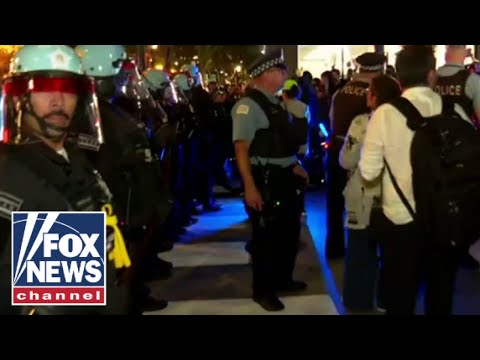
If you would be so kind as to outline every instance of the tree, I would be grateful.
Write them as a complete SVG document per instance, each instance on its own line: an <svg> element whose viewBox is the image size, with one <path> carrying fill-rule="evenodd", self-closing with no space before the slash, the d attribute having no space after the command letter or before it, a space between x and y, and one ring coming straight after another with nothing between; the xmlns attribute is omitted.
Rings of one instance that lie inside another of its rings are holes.
<svg viewBox="0 0 480 360"><path fill-rule="evenodd" d="M198 60L200 61L202 68L204 72L210 72L216 61L215 61L218 57L220 50L221 52L222 46L220 45L198 45L195 47L197 52Z"/></svg>
<svg viewBox="0 0 480 360"><path fill-rule="evenodd" d="M249 65L260 53L261 45L158 45L158 49L152 52L147 46L146 50L150 57L154 57L156 61L160 61L165 67L171 68L175 62L178 62L178 68L191 62L195 56L197 56L202 72L213 72L217 70L223 70L231 74L234 68L239 65ZM126 45L127 51L131 54L135 54L137 50L135 45Z"/></svg>
<svg viewBox="0 0 480 360"><path fill-rule="evenodd" d="M198 56L203 70L207 72L218 70L225 70L228 72L232 72L235 67L241 64L248 65L260 54L259 49L260 45L197 45L196 47Z"/></svg>
<svg viewBox="0 0 480 360"><path fill-rule="evenodd" d="M0 78L7 74L9 71L9 66L11 58L15 55L22 45L0 45Z"/></svg>

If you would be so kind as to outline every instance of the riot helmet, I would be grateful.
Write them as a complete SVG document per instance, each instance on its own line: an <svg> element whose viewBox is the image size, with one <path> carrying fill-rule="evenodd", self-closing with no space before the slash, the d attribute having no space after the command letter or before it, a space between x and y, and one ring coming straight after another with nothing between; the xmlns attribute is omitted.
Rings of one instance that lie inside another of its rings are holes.
<svg viewBox="0 0 480 360"><path fill-rule="evenodd" d="M159 70L151 69L144 72L144 76L146 80L147 85L149 89L155 98L164 102L168 105L172 105L178 103L178 97L177 92L170 78L169 74L163 71Z"/></svg>
<svg viewBox="0 0 480 360"><path fill-rule="evenodd" d="M116 90L116 94L114 102L135 117L137 121L146 125L150 129L159 123L164 123L168 121L166 112L163 109L153 97L148 89L148 82L145 78L141 76L138 68L135 64L133 60L126 60L123 65L119 73L115 78Z"/></svg>
<svg viewBox="0 0 480 360"><path fill-rule="evenodd" d="M95 80L96 91L99 97L109 99L115 95L116 86L115 85L115 78L119 73L122 67L123 63L127 58L127 53L125 49L122 45L78 45L75 49L78 55L81 59L87 75L93 77Z"/></svg>
<svg viewBox="0 0 480 360"><path fill-rule="evenodd" d="M22 144L37 140L38 136L53 142L59 142L65 139L67 135L74 136L87 135L94 140L97 145L103 143L103 136L101 128L101 121L93 82L85 73L80 59L71 47L64 45L25 45L17 53L11 61L9 74L5 77L0 106L0 140L4 143Z"/></svg>

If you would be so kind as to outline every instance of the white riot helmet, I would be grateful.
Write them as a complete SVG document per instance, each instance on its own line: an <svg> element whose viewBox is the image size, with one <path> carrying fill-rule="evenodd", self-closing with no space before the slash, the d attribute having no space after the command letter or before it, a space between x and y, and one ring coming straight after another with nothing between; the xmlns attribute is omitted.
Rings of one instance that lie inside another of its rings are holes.
<svg viewBox="0 0 480 360"><path fill-rule="evenodd" d="M53 141L61 141L67 135L74 136L87 135L95 138L96 144L100 144L104 141L101 129L101 122L96 99L93 81L86 76L80 59L72 48L66 45L24 45L12 59L9 73L6 78L3 86L0 107L1 114L0 135L0 142L18 144L32 141L37 135ZM46 95L49 102L53 96L56 103L48 113L48 105L44 107L45 101L41 102ZM73 115L68 114L67 103L74 106Z"/></svg>

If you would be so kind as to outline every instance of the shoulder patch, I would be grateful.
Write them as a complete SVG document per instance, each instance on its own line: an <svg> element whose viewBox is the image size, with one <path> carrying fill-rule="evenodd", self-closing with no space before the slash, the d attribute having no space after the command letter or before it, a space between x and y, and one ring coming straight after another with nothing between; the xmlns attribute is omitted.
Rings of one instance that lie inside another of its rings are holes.
<svg viewBox="0 0 480 360"><path fill-rule="evenodd" d="M79 148L89 150L95 151L99 151L100 147L100 144L98 140L92 136L85 134L79 134L77 141L77 144Z"/></svg>
<svg viewBox="0 0 480 360"><path fill-rule="evenodd" d="M236 114L241 115L247 115L249 113L250 107L250 106L243 104L241 105L239 105L236 111Z"/></svg>
<svg viewBox="0 0 480 360"><path fill-rule="evenodd" d="M23 203L23 200L8 193L0 191L0 217L10 220L11 218L11 213L15 211L18 211Z"/></svg>

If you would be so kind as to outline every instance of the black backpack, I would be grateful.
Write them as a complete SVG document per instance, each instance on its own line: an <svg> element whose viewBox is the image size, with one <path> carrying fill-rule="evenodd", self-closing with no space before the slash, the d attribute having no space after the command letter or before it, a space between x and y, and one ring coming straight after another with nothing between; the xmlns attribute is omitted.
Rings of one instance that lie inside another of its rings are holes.
<svg viewBox="0 0 480 360"><path fill-rule="evenodd" d="M408 210L427 238L441 246L467 248L475 242L480 236L480 135L475 128L456 113L453 106L445 103L441 115L426 118L422 116L413 104L405 98L401 97L390 103L407 118L407 126L415 132L411 147L411 156L413 191L416 204L416 213L412 208L398 186L387 163L386 166L391 176L393 185Z"/></svg>

